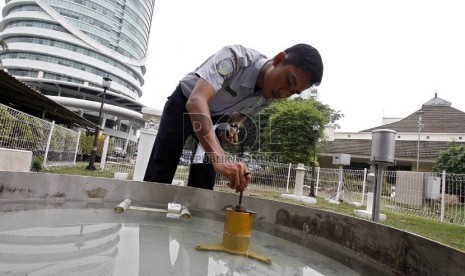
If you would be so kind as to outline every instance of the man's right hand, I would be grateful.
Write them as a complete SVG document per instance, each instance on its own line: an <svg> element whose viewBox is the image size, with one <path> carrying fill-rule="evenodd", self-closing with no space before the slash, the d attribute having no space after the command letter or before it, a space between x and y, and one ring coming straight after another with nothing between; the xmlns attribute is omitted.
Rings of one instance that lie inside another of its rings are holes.
<svg viewBox="0 0 465 276"><path fill-rule="evenodd" d="M214 163L213 166L216 172L223 176L229 180L228 187L235 190L237 192L243 191L247 187L251 177L247 167L244 163L239 162L235 163L222 162L220 163Z"/></svg>

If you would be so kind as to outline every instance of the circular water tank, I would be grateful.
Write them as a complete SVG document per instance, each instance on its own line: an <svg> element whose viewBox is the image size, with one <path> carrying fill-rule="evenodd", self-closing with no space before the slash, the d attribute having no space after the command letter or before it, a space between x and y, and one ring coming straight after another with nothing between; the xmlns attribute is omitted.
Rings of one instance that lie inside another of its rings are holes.
<svg viewBox="0 0 465 276"><path fill-rule="evenodd" d="M388 129L378 129L372 131L372 145L371 158L371 162L376 163L386 163L390 164L395 162L395 145L396 131Z"/></svg>

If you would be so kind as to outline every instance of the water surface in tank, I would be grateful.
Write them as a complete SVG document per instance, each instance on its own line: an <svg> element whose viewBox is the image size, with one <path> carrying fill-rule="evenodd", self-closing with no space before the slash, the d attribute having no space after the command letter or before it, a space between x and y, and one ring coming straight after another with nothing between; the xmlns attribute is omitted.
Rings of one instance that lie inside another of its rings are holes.
<svg viewBox="0 0 465 276"><path fill-rule="evenodd" d="M321 254L299 245L253 229L250 248L273 260L271 266L255 260L220 252L195 251L195 247L200 244L211 244L222 243L223 222L194 215L190 220L184 220L167 218L165 214L138 210L128 210L122 214L115 214L112 209L113 205L91 202L20 202L8 201L0 203L0 275L126 275L191 275L195 276L226 275L242 276L253 275L360 275L346 266Z"/></svg>

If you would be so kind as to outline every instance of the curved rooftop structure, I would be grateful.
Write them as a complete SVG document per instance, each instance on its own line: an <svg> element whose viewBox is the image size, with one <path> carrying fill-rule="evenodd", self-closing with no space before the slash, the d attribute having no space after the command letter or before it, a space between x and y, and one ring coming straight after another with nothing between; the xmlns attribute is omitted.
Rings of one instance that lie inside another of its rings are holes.
<svg viewBox="0 0 465 276"><path fill-rule="evenodd" d="M53 97L55 101L59 102L93 122L98 122L98 110L93 107L102 100L102 78L108 76L112 81L111 86L106 92L103 123L106 128L114 129L123 124L124 131L135 129L143 125L141 110L143 106L137 101L142 95L141 87L144 83L145 65L150 30L155 0L126 1L112 0L95 0L91 1L73 0L5 0L6 4L2 12L3 19L0 23L0 39L7 43L8 49L0 51L0 58L9 73L45 95ZM121 132L121 138L128 136Z"/></svg>
<svg viewBox="0 0 465 276"><path fill-rule="evenodd" d="M435 133L464 133L465 127L465 112L459 110L452 107L450 102L438 97L436 92L434 97L423 104L422 107L399 121L388 124L382 125L382 128L392 129L398 132L411 132L415 133L418 132L418 121L420 114L423 125L422 132ZM372 132L373 130L381 128L381 126L377 126L360 132Z"/></svg>
<svg viewBox="0 0 465 276"><path fill-rule="evenodd" d="M423 164L423 170L430 170L441 152L448 150L451 143L458 143L462 144L465 140L465 112L457 109L451 106L451 102L439 98L436 92L434 97L422 104L420 108L409 115L399 120L367 129L358 132L344 133L339 133L336 139L325 143L323 156L327 157L337 153L351 154L353 163L357 162L365 164L369 163L372 147L372 131L379 129L388 129L396 131L396 144L395 148L396 164L408 170L414 167L417 160Z"/></svg>

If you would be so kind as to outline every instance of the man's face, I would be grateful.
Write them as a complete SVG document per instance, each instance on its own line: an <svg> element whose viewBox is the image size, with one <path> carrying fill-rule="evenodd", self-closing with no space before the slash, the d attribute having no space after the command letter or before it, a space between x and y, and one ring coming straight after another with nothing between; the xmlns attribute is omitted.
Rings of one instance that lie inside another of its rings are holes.
<svg viewBox="0 0 465 276"><path fill-rule="evenodd" d="M262 90L263 90L263 94L266 99L282 99L287 98L295 94L300 94L304 90L310 87L311 81L311 74L306 72L301 69L297 68L292 65L283 65L283 61L274 59L272 66L265 72Z"/></svg>

